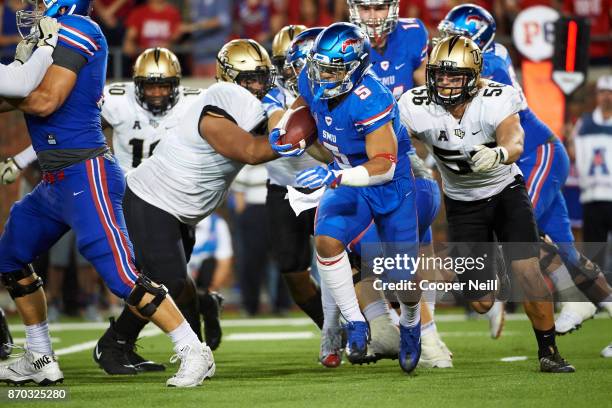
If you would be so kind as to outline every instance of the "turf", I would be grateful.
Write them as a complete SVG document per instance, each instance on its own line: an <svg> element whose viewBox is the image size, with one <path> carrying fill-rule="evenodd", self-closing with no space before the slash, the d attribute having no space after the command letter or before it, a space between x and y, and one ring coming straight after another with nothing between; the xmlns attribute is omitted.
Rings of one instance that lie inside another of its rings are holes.
<svg viewBox="0 0 612 408"><path fill-rule="evenodd" d="M2 407L14 406L111 407L255 407L369 406L374 408L391 407L426 407L431 406L474 407L481 404L494 407L517 406L556 406L589 407L610 406L612 393L612 360L599 357L600 350L612 340L612 320L602 317L585 323L580 331L557 339L563 355L577 367L575 374L556 375L539 373L535 352L535 341L529 323L523 320L507 322L504 335L498 341L488 338L487 321L444 321L437 324L454 356L454 369L417 369L415 374L408 376L402 373L396 361L384 361L368 366L352 366L345 361L339 369L327 369L317 364L318 336L314 326L303 324L243 327L234 325L225 329L225 334L276 332L312 332L314 337L299 340L225 341L215 353L217 372L213 379L194 389L166 389L163 383L177 367L170 365L165 373L143 374L131 377L112 377L104 375L93 363L90 350L61 356L60 363L66 377L64 385L69 390L70 400L60 402L30 402L10 403L0 397ZM158 335L140 340L142 354L158 361L166 361L170 356L170 343L166 336ZM95 339L103 332L99 330L57 331L51 335L60 340L55 346L56 350ZM510 356L528 356L526 361L502 362L501 358ZM1 394L6 395L6 386L0 385ZM15 332L16 337L22 337L23 333Z"/></svg>

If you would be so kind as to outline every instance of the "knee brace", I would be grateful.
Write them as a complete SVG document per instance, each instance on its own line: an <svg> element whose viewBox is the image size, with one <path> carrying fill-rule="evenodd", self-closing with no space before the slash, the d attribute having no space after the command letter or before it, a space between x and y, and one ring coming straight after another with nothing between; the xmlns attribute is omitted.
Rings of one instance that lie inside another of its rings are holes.
<svg viewBox="0 0 612 408"><path fill-rule="evenodd" d="M567 264L566 266L570 275L576 286L581 290L587 290L596 283L595 281L600 273L602 273L598 265L593 262L591 262L582 254L580 254L579 265L571 265Z"/></svg>
<svg viewBox="0 0 612 408"><path fill-rule="evenodd" d="M550 242L544 236L540 235L540 248L542 253L540 255L539 262L540 268L542 272L547 271L553 260L558 254L558 250L557 246Z"/></svg>
<svg viewBox="0 0 612 408"><path fill-rule="evenodd" d="M27 265L24 269L17 271L4 273L0 274L0 278L10 295L12 299L14 299L28 295L33 293L43 286L43 280L37 275L34 282L24 285L19 283L18 281L28 277L34 275L35 271L31 265Z"/></svg>
<svg viewBox="0 0 612 408"><path fill-rule="evenodd" d="M159 306L168 294L168 291L164 285L155 286L157 285L146 276L142 274L139 274L134 287L126 300L127 304L136 308L142 316L149 318L154 314ZM138 306L147 292L155 297L151 301L142 307Z"/></svg>

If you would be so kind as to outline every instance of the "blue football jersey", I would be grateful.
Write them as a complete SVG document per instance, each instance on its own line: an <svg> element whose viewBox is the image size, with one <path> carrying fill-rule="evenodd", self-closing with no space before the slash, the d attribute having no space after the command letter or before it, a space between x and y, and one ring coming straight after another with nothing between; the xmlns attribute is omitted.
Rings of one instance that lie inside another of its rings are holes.
<svg viewBox="0 0 612 408"><path fill-rule="evenodd" d="M80 69L74 87L62 106L48 117L41 117L30 115L25 115L33 146L36 151L63 149L86 149L103 147L106 143L102 132L100 114L103 101L103 90L105 81L108 52L107 42L99 26L88 17L76 15L64 15L56 18L61 25L57 47L65 47L82 55L88 62Z"/></svg>
<svg viewBox="0 0 612 408"><path fill-rule="evenodd" d="M368 72L348 95L342 96L344 99L330 111L326 100L321 100L314 104L313 97L305 69L300 75L298 85L300 94L308 104L317 124L319 142L334 155L336 169L343 169L358 166L369 161L365 148L366 136L387 123L391 121L398 141L397 163L395 173L395 179L410 173L410 165L407 153L411 147L409 136L407 131L400 121L399 109L391 93L372 72Z"/></svg>
<svg viewBox="0 0 612 408"><path fill-rule="evenodd" d="M414 87L413 75L414 71L418 69L427 56L428 40L428 32L421 20L414 18L399 19L397 27L390 33L387 39L387 44L382 55L372 48L371 56L372 68L383 84L389 88L396 99L399 99L404 92Z"/></svg>
<svg viewBox="0 0 612 408"><path fill-rule="evenodd" d="M495 43L491 49L483 54L483 67L481 75L483 78L488 79L514 87L519 93L521 100L521 110L519 113L521 124L525 132L525 136L524 155L533 151L539 146L548 142L553 132L542 122L541 122L529 108L525 96L516 76L510 56L506 48L502 44Z"/></svg>

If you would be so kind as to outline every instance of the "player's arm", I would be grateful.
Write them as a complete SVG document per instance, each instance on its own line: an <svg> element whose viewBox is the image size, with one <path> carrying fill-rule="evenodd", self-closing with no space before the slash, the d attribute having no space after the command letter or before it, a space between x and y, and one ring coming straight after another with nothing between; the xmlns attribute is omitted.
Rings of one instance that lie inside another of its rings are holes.
<svg viewBox="0 0 612 408"><path fill-rule="evenodd" d="M42 18L38 24L38 39L32 42L23 40L18 46L15 57L15 61L9 65L4 65L0 64L0 94L8 98L23 98L30 94L40 83L47 70L53 61L52 55L58 39L58 35L59 25L55 19L47 18ZM2 111L12 110L5 104L3 104ZM38 46L37 50L30 56L34 45Z"/></svg>
<svg viewBox="0 0 612 408"><path fill-rule="evenodd" d="M427 58L425 58L421 63L419 67L413 72L413 79L414 85L415 87L425 85L426 77L426 72Z"/></svg>
<svg viewBox="0 0 612 408"><path fill-rule="evenodd" d="M220 154L230 159L240 162L253 165L263 163L274 159L278 157L269 144L267 138L263 137L256 137L242 129L232 121L222 115L211 112L206 112L200 120L199 127L200 135Z"/></svg>

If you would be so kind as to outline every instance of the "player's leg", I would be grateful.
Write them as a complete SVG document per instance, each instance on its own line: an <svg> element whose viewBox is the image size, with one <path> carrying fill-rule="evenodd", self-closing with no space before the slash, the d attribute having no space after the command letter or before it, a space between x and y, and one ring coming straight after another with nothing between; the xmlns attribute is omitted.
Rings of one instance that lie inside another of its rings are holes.
<svg viewBox="0 0 612 408"><path fill-rule="evenodd" d="M393 185L377 186L377 189L386 189L384 211L370 200L369 204L375 212L374 218L385 259L395 259L398 255L403 258L418 259L419 235L415 188L413 179L411 177L394 180ZM421 353L421 329L420 306L421 291L418 284L419 280L419 271L397 265L394 269L387 272L390 282L397 282L401 283L410 281L416 283L414 290L396 290L395 294L400 303L400 348L398 356L400 367L407 373L413 371L417 366ZM389 195L390 190L394 192L395 198Z"/></svg>
<svg viewBox="0 0 612 408"><path fill-rule="evenodd" d="M362 362L367 354L367 342L368 334L367 325L359 307L353 284L352 271L348 255L345 249L352 240L368 227L371 221L370 209L360 194L360 189L342 186L332 190L328 190L324 193L319 205L315 225L315 242L317 253L317 266L323 286L325 285L347 322L345 328L348 343L347 356L350 362Z"/></svg>
<svg viewBox="0 0 612 408"><path fill-rule="evenodd" d="M355 272L354 278L355 288L360 306L369 325L371 340L369 346L369 355L373 355L374 360L387 358L396 359L399 352L400 335L397 325L393 322L388 303L383 291L374 289L376 277L372 272L372 258L375 254L369 254L366 258L362 258L362 247L380 246L380 240L376 226L373 222L365 232L352 241L349 246L351 262ZM377 256L383 256L381 251Z"/></svg>
<svg viewBox="0 0 612 408"><path fill-rule="evenodd" d="M79 188L85 192L70 201L71 192L67 190L65 208L67 217L76 233L79 250L94 266L112 292L123 299L140 318L151 320L171 338L177 356L181 361L181 366L175 376L168 380L167 385L183 387L197 385L214 374L215 366L211 351L206 345L200 342L197 336L183 316L170 296L166 287L156 283L143 274L138 274L133 261L133 251L127 233L121 205L125 186L124 176L118 165L110 158L98 157L79 164L66 177L68 188Z"/></svg>
<svg viewBox="0 0 612 408"><path fill-rule="evenodd" d="M321 299L321 292L316 283L311 278L309 270L312 258L312 249L310 238L314 230L314 209L308 210L296 216L285 196L287 192L286 188L274 185L268 184L266 203L270 233L275 239L272 249L273 256L295 302L313 321L321 329L323 325L323 311Z"/></svg>
<svg viewBox="0 0 612 408"><path fill-rule="evenodd" d="M512 243L504 249L511 264L512 271L523 291L525 296L524 305L525 311L531 321L538 345L538 355L541 371L562 373L575 371L574 367L569 364L560 356L556 345L552 296L540 272L538 243L539 239L530 201L522 177L517 177L516 181L512 183L500 193L498 203L495 210L495 232L500 241Z"/></svg>
<svg viewBox="0 0 612 408"><path fill-rule="evenodd" d="M16 305L26 329L26 353L10 365L0 368L0 381L19 384L33 381L42 385L63 381L63 375L53 354L47 320L46 298L42 286L42 280L29 264L40 254L44 252L66 232L68 227L57 218L57 200L55 188L46 182L42 182L24 199L13 205L7 222L0 240L0 278Z"/></svg>

